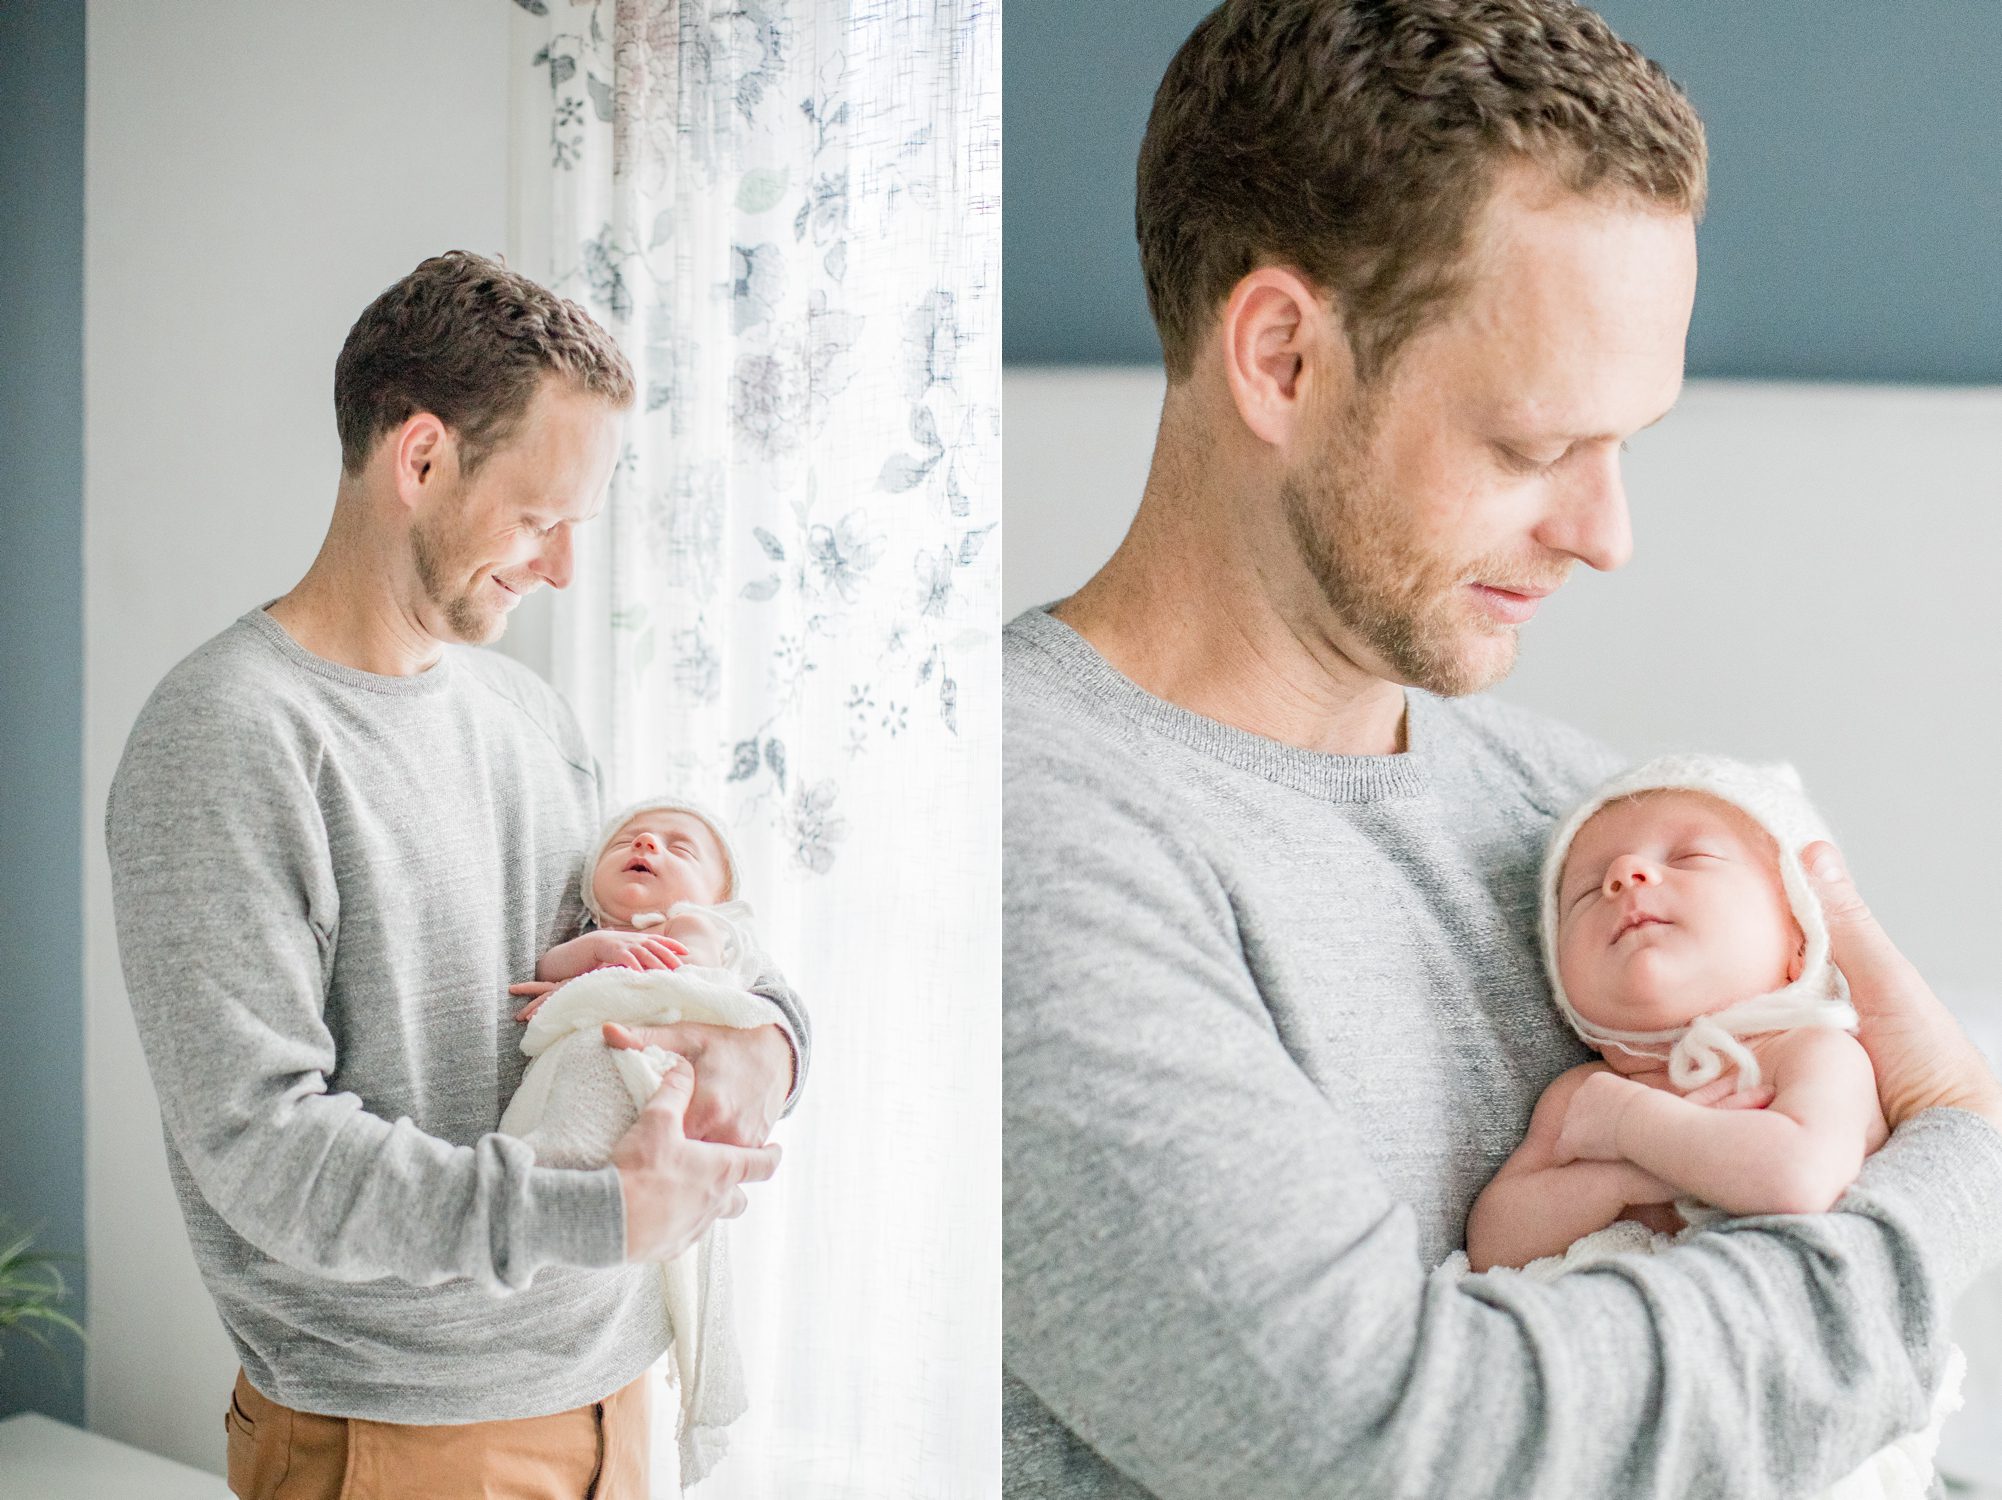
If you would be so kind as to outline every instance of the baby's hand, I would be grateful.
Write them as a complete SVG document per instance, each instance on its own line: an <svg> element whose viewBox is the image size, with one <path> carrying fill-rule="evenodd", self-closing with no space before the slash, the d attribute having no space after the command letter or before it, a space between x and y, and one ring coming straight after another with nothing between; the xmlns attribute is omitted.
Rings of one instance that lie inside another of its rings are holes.
<svg viewBox="0 0 2002 1500"><path fill-rule="evenodd" d="M1746 1091L1737 1090L1737 1074L1732 1072L1683 1096L1688 1102L1701 1106L1725 1109L1762 1109L1768 1107L1776 1096L1773 1087L1765 1083Z"/></svg>
<svg viewBox="0 0 2002 1500"><path fill-rule="evenodd" d="M599 968L674 969L688 954L684 944L664 935L598 929L549 950L537 964L536 979L559 982Z"/></svg>
<svg viewBox="0 0 2002 1500"><path fill-rule="evenodd" d="M617 967L672 970L678 967L687 955L686 945L671 937L649 933L599 930L576 940L586 945L592 960L590 968Z"/></svg>
<svg viewBox="0 0 2002 1500"><path fill-rule="evenodd" d="M1609 1070L1590 1075L1571 1097L1554 1153L1558 1165L1580 1160L1615 1161L1622 1159L1616 1144L1619 1119L1638 1092L1648 1087Z"/></svg>
<svg viewBox="0 0 2002 1500"><path fill-rule="evenodd" d="M528 981L509 986L509 993L515 995L532 995L536 997L532 1003L514 1015L514 1019L519 1022L527 1022L541 1006L549 993L560 987L558 983L539 981Z"/></svg>

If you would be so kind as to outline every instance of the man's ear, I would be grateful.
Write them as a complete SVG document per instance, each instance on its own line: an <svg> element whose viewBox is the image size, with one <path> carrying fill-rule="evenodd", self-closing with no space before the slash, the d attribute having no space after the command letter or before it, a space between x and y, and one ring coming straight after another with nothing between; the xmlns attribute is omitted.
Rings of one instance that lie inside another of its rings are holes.
<svg viewBox="0 0 2002 1500"><path fill-rule="evenodd" d="M1292 446L1309 401L1333 394L1318 388L1332 381L1353 383L1353 364L1341 325L1298 270L1276 265L1257 268L1236 284L1219 317L1219 351L1226 383L1241 420L1257 438L1279 449Z"/></svg>
<svg viewBox="0 0 2002 1500"><path fill-rule="evenodd" d="M390 437L390 459L393 479L399 499L409 508L416 509L427 496L441 489L448 469L456 472L456 453L452 436L440 419L430 412L420 410L409 417Z"/></svg>

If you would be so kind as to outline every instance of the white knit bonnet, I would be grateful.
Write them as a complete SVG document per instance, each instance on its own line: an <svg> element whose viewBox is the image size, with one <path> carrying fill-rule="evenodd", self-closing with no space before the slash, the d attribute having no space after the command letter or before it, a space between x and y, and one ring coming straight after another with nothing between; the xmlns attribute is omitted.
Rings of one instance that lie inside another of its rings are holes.
<svg viewBox="0 0 2002 1500"><path fill-rule="evenodd" d="M1616 775L1591 793L1559 826L1548 847L1542 869L1541 931L1543 956L1556 1003L1579 1037L1594 1047L1616 1047L1635 1056L1666 1057L1672 1082L1685 1093L1720 1077L1728 1063L1737 1065L1739 1092L1758 1086L1759 1063L1739 1037L1810 1025L1854 1031L1859 1023L1843 976L1831 961L1828 922L1800 859L1800 851L1807 843L1833 838L1790 764L1758 766L1710 754L1663 756ZM1783 892L1805 938L1800 977L1781 988L1698 1017L1687 1026L1649 1032L1621 1031L1594 1025L1577 1012L1566 993L1557 963L1558 887L1564 863L1577 833L1593 815L1615 799L1661 790L1689 790L1709 795L1744 811L1775 839Z"/></svg>
<svg viewBox="0 0 2002 1500"><path fill-rule="evenodd" d="M703 821L715 836L722 850L725 866L725 885L721 898L727 902L737 895L739 863L722 820L700 805L676 797L656 796L635 802L612 816L604 826L584 865L580 881L581 900L599 927L608 926L609 919L596 900L592 887L594 873L608 846L626 824L641 813L658 811L687 813ZM641 929L659 925L666 917L666 913L635 913L635 926Z"/></svg>

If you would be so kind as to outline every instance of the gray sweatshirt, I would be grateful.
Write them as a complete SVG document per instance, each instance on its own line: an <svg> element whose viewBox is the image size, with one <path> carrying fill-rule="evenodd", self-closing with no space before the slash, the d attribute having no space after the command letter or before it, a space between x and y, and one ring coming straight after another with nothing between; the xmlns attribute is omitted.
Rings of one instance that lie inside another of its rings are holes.
<svg viewBox="0 0 2002 1500"><path fill-rule="evenodd" d="M364 673L307 653L261 608L250 611L171 669L140 712L112 785L106 819L118 942L129 997L161 1108L168 1163L200 1270L252 1384L271 1399L305 1411L402 1422L457 1423L551 1413L599 1399L637 1376L666 1349L659 1268L624 1264L625 1224L618 1172L539 1168L523 1143L494 1130L527 1065L507 985L530 976L541 952L581 931L580 864L600 826L599 770L564 700L530 670L495 652L451 646L430 670L403 678ZM791 1017L804 1077L808 1036L795 998L775 977L761 986Z"/></svg>
<svg viewBox="0 0 2002 1500"><path fill-rule="evenodd" d="M2002 1245L2002 1133L1967 1111L1933 1110L1901 1127L1832 1214L1739 1218L1666 1253L1537 1284L1507 1271L1459 1279L1436 1268L1460 1244L1471 1200L1517 1145L1543 1086L1586 1055L1550 1003L1534 940L1537 859L1554 819L1615 761L1579 734L1492 701L1408 694L1408 754L1354 758L1303 751L1199 716L1143 692L1052 616L1032 610L1006 631L1004 763L1005 1490L1012 1497L1566 1497L1751 1499L1810 1494L1924 1420L1945 1356L1948 1301Z"/></svg>

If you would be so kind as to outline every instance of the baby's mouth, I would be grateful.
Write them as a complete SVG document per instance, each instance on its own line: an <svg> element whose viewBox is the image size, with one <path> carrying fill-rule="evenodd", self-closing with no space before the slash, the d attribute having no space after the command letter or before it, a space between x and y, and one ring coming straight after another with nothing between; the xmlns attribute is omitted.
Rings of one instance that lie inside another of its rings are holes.
<svg viewBox="0 0 2002 1500"><path fill-rule="evenodd" d="M1649 913L1637 911L1630 914L1617 929L1611 942L1615 944L1631 931L1643 926L1654 925L1666 925L1668 920Z"/></svg>
<svg viewBox="0 0 2002 1500"><path fill-rule="evenodd" d="M635 856L625 868L625 873L642 872L651 875L657 873L649 862L642 857Z"/></svg>

